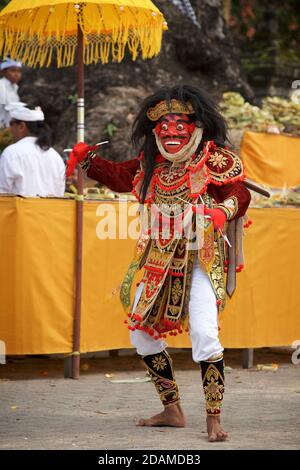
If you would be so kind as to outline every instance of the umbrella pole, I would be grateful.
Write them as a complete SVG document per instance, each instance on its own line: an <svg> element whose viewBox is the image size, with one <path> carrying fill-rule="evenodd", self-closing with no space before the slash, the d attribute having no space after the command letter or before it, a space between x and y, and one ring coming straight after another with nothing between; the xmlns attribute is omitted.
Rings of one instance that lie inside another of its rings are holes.
<svg viewBox="0 0 300 470"><path fill-rule="evenodd" d="M83 229L83 171L79 167L78 172L76 210L76 244L75 299L75 304L73 330L73 349L71 357L72 358L71 363L65 368L65 374L66 376L66 368L69 370L67 373L69 378L79 379L80 367L80 335L81 313L82 287L82 251ZM77 142L84 142L84 66L83 57L84 53L83 34L79 24L78 23L77 62L77 93L78 97L77 102Z"/></svg>

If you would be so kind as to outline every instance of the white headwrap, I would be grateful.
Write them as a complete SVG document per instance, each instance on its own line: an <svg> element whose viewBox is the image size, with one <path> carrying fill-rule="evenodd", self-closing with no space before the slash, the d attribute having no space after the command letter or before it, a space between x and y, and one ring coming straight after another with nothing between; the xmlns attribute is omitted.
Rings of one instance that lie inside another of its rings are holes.
<svg viewBox="0 0 300 470"><path fill-rule="evenodd" d="M44 121L45 119L44 114L41 108L40 107L36 107L36 108L32 110L27 107L26 103L18 102L13 102L6 106L5 105L5 110L9 112L11 118L14 119L21 121L27 122Z"/></svg>
<svg viewBox="0 0 300 470"><path fill-rule="evenodd" d="M2 70L2 71L11 67L12 67L22 68L22 63L11 59L10 58L6 58L0 65L0 70Z"/></svg>

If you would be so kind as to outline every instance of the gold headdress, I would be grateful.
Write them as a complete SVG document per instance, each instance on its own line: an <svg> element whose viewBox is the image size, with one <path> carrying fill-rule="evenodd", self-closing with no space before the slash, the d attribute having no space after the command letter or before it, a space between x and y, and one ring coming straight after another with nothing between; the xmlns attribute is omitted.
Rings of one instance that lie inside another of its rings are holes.
<svg viewBox="0 0 300 470"><path fill-rule="evenodd" d="M177 114L194 114L194 110L190 102L186 103L179 101L173 98L170 102L162 101L157 104L153 107L149 108L147 112L147 117L152 121L157 121L161 117L166 114L172 113Z"/></svg>

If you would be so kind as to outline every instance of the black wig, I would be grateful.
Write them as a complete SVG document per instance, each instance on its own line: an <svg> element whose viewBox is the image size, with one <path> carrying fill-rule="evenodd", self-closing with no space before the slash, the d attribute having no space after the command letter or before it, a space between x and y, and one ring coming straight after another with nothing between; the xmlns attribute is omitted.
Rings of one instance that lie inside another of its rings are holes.
<svg viewBox="0 0 300 470"><path fill-rule="evenodd" d="M143 102L139 112L133 124L132 141L134 145L144 152L145 164L145 175L141 191L141 196L142 202L144 202L149 184L152 176L156 157L158 150L155 139L152 131L156 124L156 122L150 120L146 114L149 108L154 106L161 101L165 101L169 102L173 99L183 102L192 104L195 114L190 116L192 120L199 121L203 127L203 136L198 151L202 149L204 141L213 140L218 145L223 146L227 139L227 127L224 119L219 112L216 103L204 92L194 87L186 85L181 85L172 87L164 87L160 89L154 94L146 98Z"/></svg>

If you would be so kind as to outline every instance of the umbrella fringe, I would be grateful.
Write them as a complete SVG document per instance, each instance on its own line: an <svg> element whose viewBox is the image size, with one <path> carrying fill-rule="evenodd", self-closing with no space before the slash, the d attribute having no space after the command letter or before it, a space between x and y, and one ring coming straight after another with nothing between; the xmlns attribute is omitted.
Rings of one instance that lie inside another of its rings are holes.
<svg viewBox="0 0 300 470"><path fill-rule="evenodd" d="M83 32L84 42L84 64L95 64L100 60L104 65L110 61L121 62L124 57L127 47L134 61L140 53L143 59L152 58L160 52L162 38L162 32L166 27L162 16L148 18L140 25L138 15L131 10L131 16L121 15L117 26L105 31L101 22L95 28L95 21L91 26L85 18L77 18ZM29 17L23 11L13 16L5 23L5 17L2 17L2 27L0 27L0 51L2 56L10 55L14 59L19 60L31 67L44 66L49 67L56 55L57 66L62 67L74 65L77 43L77 31L69 34L60 29L55 25L55 33L49 35L44 32L48 19L39 28L35 27L39 16ZM3 27L7 23L10 27Z"/></svg>

